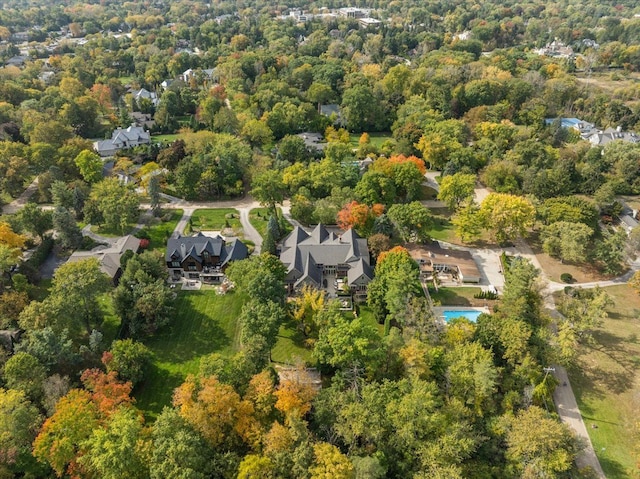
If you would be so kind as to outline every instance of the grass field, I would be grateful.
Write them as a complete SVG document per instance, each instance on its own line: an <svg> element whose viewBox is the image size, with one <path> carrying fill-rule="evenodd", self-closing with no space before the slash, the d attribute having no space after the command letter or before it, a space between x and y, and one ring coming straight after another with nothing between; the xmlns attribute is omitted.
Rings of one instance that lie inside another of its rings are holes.
<svg viewBox="0 0 640 479"><path fill-rule="evenodd" d="M217 295L213 289L187 292L178 292L173 323L145 342L155 355L152 367L145 382L135 393L137 404L148 416L155 417L165 406L170 404L173 390L183 382L187 375L198 372L200 359L204 356L214 352L230 357L238 347L238 319L241 309L247 298L243 295L231 292L225 295Z"/></svg>
<svg viewBox="0 0 640 479"><path fill-rule="evenodd" d="M379 149L383 143L388 140L393 140L392 134L389 132L377 132L375 133L369 133L370 141L373 146ZM359 141L362 134L350 134L350 143L352 147L357 148L359 145Z"/></svg>
<svg viewBox="0 0 640 479"><path fill-rule="evenodd" d="M239 213L236 209L230 208L216 208L212 209L201 209L195 210L192 216L192 225L194 230L221 230L225 228L225 220L228 221L230 227L236 230L241 229L241 224L239 218ZM230 215L231 213L237 217L226 219L226 215Z"/></svg>
<svg viewBox="0 0 640 479"><path fill-rule="evenodd" d="M263 239L266 235L267 224L272 211L268 208L256 208L249 211L249 220L251 224L258 232ZM283 233L283 237L290 233L294 229L288 221L285 221L287 228ZM278 210L279 214L282 215L282 211L279 207Z"/></svg>
<svg viewBox="0 0 640 479"><path fill-rule="evenodd" d="M164 222L159 219L157 223L148 226L144 229L148 234L150 239L149 250L162 249L166 247L167 239L170 237L183 214L183 210L179 209L174 210L169 210L161 215L162 217L166 214L171 216L168 221Z"/></svg>
<svg viewBox="0 0 640 479"><path fill-rule="evenodd" d="M636 458L633 453L637 451L638 437L638 412L640 406L640 296L628 285L617 285L606 289L613 299L615 304L609 312L609 318L605 320L603 326L594 333L595 346L581 346L575 367L569 371L571 381L579 406L596 453L608 479L618 479L634 477Z"/></svg>
<svg viewBox="0 0 640 479"><path fill-rule="evenodd" d="M123 86L131 83L135 78L134 76L121 76L123 77L119 77L118 79Z"/></svg>
<svg viewBox="0 0 640 479"><path fill-rule="evenodd" d="M452 243L456 243L457 237L454 231L454 226L451 222L451 211L447 208L429 208L434 218L434 226L429 232L429 234L433 239Z"/></svg>
<svg viewBox="0 0 640 479"><path fill-rule="evenodd" d="M179 138L181 136L178 134L165 134L163 135L152 135L151 137L151 141L155 143L171 143Z"/></svg>
<svg viewBox="0 0 640 479"><path fill-rule="evenodd" d="M99 225L91 225L91 231L96 234L108 238L114 238L122 236L132 230L135 225L133 223L128 225L124 230L124 232L118 228L119 229L108 229L103 225L97 226Z"/></svg>
<svg viewBox="0 0 640 479"><path fill-rule="evenodd" d="M481 292L481 287L469 287L465 286L452 288L446 287L440 287L436 293L430 286L429 291L430 295L434 303L438 303L443 306L456 306L479 307L487 305L491 306L495 301L473 298L474 295Z"/></svg>
<svg viewBox="0 0 640 479"><path fill-rule="evenodd" d="M580 264L563 263L559 260L554 258L543 252L541 244L538 235L534 234L527 241L534 252L543 270L547 276L554 281L561 282L560 277L562 273L568 273L572 275L576 282L589 282L605 280L612 278L599 271L592 263Z"/></svg>
<svg viewBox="0 0 640 479"><path fill-rule="evenodd" d="M298 330L295 322L292 320L286 324L281 326L279 332L277 342L272 351L271 356L272 361L279 363L283 363L295 365L301 361L310 365L313 361L311 353L311 349L305 347L303 334Z"/></svg>

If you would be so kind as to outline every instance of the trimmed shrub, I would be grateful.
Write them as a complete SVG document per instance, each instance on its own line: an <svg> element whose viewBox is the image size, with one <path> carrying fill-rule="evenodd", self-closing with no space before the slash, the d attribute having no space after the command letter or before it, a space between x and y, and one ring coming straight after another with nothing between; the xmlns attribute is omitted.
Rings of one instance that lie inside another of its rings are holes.
<svg viewBox="0 0 640 479"><path fill-rule="evenodd" d="M574 282L574 280L573 276L569 273L562 273L560 276L560 280L565 283L567 283L569 284Z"/></svg>

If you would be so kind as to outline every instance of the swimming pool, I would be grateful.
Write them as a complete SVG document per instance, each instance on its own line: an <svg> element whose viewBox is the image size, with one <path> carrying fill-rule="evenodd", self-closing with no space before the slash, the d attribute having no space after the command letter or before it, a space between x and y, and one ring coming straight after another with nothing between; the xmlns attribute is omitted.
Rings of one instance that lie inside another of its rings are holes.
<svg viewBox="0 0 640 479"><path fill-rule="evenodd" d="M466 318L470 321L475 323L480 315L483 314L483 311L475 310L443 310L441 315L448 324L452 319L462 317Z"/></svg>

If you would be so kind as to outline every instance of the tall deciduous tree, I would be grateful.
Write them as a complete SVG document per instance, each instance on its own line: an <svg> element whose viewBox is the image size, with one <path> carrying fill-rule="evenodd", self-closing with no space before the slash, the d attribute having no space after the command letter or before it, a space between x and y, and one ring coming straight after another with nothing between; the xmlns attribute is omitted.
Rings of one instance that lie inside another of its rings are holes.
<svg viewBox="0 0 640 479"><path fill-rule="evenodd" d="M88 391L73 389L57 403L55 413L46 420L40 432L34 442L34 455L38 460L48 463L56 473L60 477L74 469L78 457L83 449L83 444L99 426L99 412Z"/></svg>
<svg viewBox="0 0 640 479"><path fill-rule="evenodd" d="M390 207L387 214L395 226L402 239L406 242L413 241L426 241L429 237L428 231L432 228L433 220L429 210L417 201L406 204L395 204Z"/></svg>
<svg viewBox="0 0 640 479"><path fill-rule="evenodd" d="M240 396L228 385L220 383L216 377L198 378L189 375L183 384L175 390L173 402L182 417L192 425L207 441L213 448L229 449L241 439L248 439L252 426L251 405L241 400Z"/></svg>
<svg viewBox="0 0 640 479"><path fill-rule="evenodd" d="M138 216L139 198L133 190L129 187L120 183L117 178L108 178L94 185L90 195L90 202L92 202L104 221L104 225L109 229L118 230L124 233L127 226L135 221Z"/></svg>
<svg viewBox="0 0 640 479"><path fill-rule="evenodd" d="M273 215L277 217L278 213L276 205L284 200L285 187L282 180L282 175L279 171L273 170L268 170L256 176L255 176L252 183L253 187L251 193L262 205L268 207Z"/></svg>
<svg viewBox="0 0 640 479"><path fill-rule="evenodd" d="M33 466L34 459L31 453L31 445L41 424L43 419L38 410L27 398L23 392L11 389L7 390L0 388L0 472L7 474L7 478L11 474L19 474Z"/></svg>
<svg viewBox="0 0 640 479"><path fill-rule="evenodd" d="M23 229L32 234L39 237L42 242L46 233L46 232L53 228L52 213L41 209L34 203L28 203L18 212L18 217Z"/></svg>
<svg viewBox="0 0 640 479"><path fill-rule="evenodd" d="M117 313L121 318L130 335L135 337L153 334L159 328L166 325L170 321L173 310L173 295L166 282L167 273L160 257L150 252L146 252L140 255L135 255L128 261L124 272L117 287L114 292L114 305Z"/></svg>
<svg viewBox="0 0 640 479"><path fill-rule="evenodd" d="M28 397L34 400L38 400L42 397L43 389L43 382L46 377L46 369L33 355L23 352L18 352L8 359L3 369L3 377L6 384L9 388L21 391Z"/></svg>
<svg viewBox="0 0 640 479"><path fill-rule="evenodd" d="M123 407L118 410L109 418L107 423L104 427L96 429L83 445L86 451L78 460L81 465L90 471L94 472L100 477L106 479L117 479L125 477L135 479L144 479L148 477L148 465L145 459L146 446L144 426L142 414L132 407Z"/></svg>
<svg viewBox="0 0 640 479"><path fill-rule="evenodd" d="M205 479L211 476L211 450L202 437L175 409L165 408L159 416L154 424L152 435L153 447L149 465L151 479L164 479L169 477L179 479Z"/></svg>
<svg viewBox="0 0 640 479"><path fill-rule="evenodd" d="M102 179L103 163L98 154L88 150L83 150L75 159L74 161L82 176L87 183L96 183Z"/></svg>
<svg viewBox="0 0 640 479"><path fill-rule="evenodd" d="M526 236L528 228L533 226L535 219L535 209L532 203L528 199L519 196L499 193L491 193L481 202L479 213L483 221L485 228L489 230L497 241L501 243L522 236Z"/></svg>
<svg viewBox="0 0 640 479"><path fill-rule="evenodd" d="M145 345L129 338L121 340L113 341L110 351L104 353L102 360L106 367L108 372L115 371L121 381L128 381L135 385L143 380L146 372L150 364L153 354Z"/></svg>
<svg viewBox="0 0 640 479"><path fill-rule="evenodd" d="M533 406L518 413L510 422L511 424L506 437L507 445L507 458L514 473L521 477L552 477L557 476L570 470L578 450L576 440L566 425L549 416L543 409Z"/></svg>
<svg viewBox="0 0 640 479"><path fill-rule="evenodd" d="M562 221L558 221L545 227L541 235L543 242L543 248L545 252L552 256L557 257L564 261L575 262L581 263L587 261L587 253L592 235L593 231L590 227L583 223L574 223Z"/></svg>
<svg viewBox="0 0 640 479"><path fill-rule="evenodd" d="M354 467L348 457L341 453L337 447L331 444L325 443L319 443L314 446L315 463L309 470L311 479L355 479Z"/></svg>
<svg viewBox="0 0 640 479"><path fill-rule="evenodd" d="M456 173L456 174L443 177L440 185L440 189L438 195L438 199L446 203L450 209L455 210L459 208L462 203L473 198L476 179L476 176L472 174Z"/></svg>
<svg viewBox="0 0 640 479"><path fill-rule="evenodd" d="M88 335L92 329L100 324L102 319L102 313L99 302L99 296L109 289L109 278L101 271L99 261L93 257L75 262L66 263L58 268L55 273L52 284L51 296L59 299L63 306L64 313L74 316L85 326Z"/></svg>

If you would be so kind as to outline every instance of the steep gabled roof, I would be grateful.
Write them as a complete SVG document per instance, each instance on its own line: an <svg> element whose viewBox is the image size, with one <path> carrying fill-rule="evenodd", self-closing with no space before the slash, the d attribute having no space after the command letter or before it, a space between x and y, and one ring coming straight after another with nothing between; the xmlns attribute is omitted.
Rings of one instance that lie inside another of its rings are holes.
<svg viewBox="0 0 640 479"><path fill-rule="evenodd" d="M282 262L290 268L300 253L304 257L308 252L317 264L326 265L335 265L355 262L362 259L369 264L369 254L366 239L360 237L352 229L348 230L341 236L337 236L333 233L329 233L325 227L319 224L310 235L305 232L300 228L296 228L284 241L280 258Z"/></svg>
<svg viewBox="0 0 640 479"><path fill-rule="evenodd" d="M312 242L317 245L322 244L329 236L327 229L322 224L318 224L311 233L308 243Z"/></svg>
<svg viewBox="0 0 640 479"><path fill-rule="evenodd" d="M296 286L306 282L312 282L316 287L320 288L322 285L322 270L317 265L313 257L310 252L307 252L304 258L304 267L303 273L300 279L296 282Z"/></svg>
<svg viewBox="0 0 640 479"><path fill-rule="evenodd" d="M168 262L177 260L181 262L190 257L199 263L203 263L203 255L206 250L213 257L219 257L222 265L226 264L231 261L241 259L248 257L248 250L245 244L236 238L232 241L230 245L226 245L224 240L221 236L211 237L206 236L201 233L195 234L197 235L185 237L178 235L169 239L167 243L167 248L165 258Z"/></svg>
<svg viewBox="0 0 640 479"><path fill-rule="evenodd" d="M347 278L349 285L353 285L354 282L363 275L370 280L373 280L373 271L370 265L362 259L360 259L348 270Z"/></svg>
<svg viewBox="0 0 640 479"><path fill-rule="evenodd" d="M230 245L226 247L226 252L224 260L222 260L222 264L225 265L232 261L245 259L250 255L246 246L243 242L236 238Z"/></svg>
<svg viewBox="0 0 640 479"><path fill-rule="evenodd" d="M293 230L283 241L283 246L288 247L293 247L300 243L305 239L309 238L309 236L304 229L299 226L295 226Z"/></svg>

